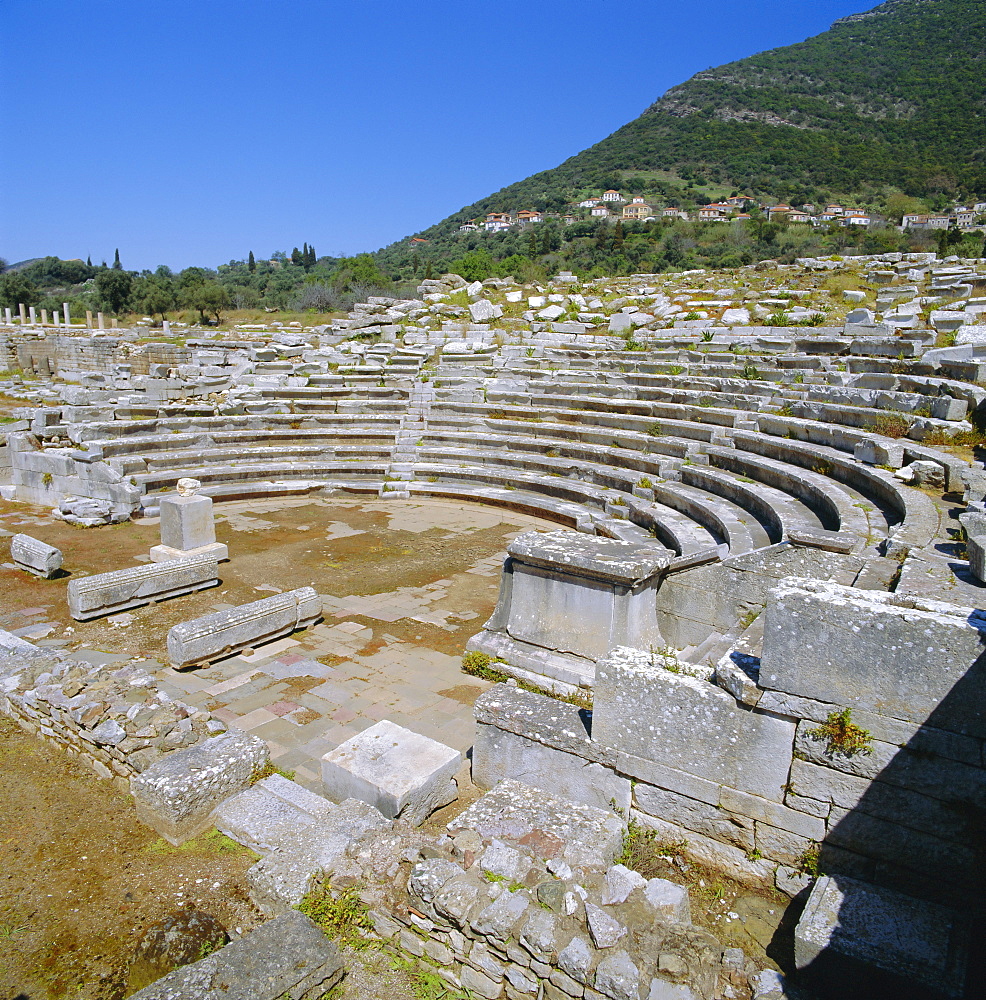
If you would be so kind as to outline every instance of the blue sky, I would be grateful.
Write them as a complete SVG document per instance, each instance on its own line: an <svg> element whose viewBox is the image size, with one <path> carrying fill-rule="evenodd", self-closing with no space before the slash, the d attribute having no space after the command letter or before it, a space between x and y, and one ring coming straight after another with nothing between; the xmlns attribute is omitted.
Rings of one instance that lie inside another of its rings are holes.
<svg viewBox="0 0 986 1000"><path fill-rule="evenodd" d="M627 123L669 88L700 70L817 34L839 17L874 6L877 0L576 0L417 0L0 0L0 256L11 262L45 254L110 260L117 246L126 268L214 266L254 251L260 257L310 241L321 255L370 251L424 227L503 186L558 163Z"/></svg>

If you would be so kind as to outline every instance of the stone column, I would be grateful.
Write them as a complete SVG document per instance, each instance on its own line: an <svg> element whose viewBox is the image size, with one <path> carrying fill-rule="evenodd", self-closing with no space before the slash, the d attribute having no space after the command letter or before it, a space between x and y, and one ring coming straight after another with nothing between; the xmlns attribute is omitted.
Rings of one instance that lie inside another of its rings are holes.
<svg viewBox="0 0 986 1000"><path fill-rule="evenodd" d="M170 322L164 319L163 324L163 330L164 336L169 337L171 336L171 331Z"/></svg>
<svg viewBox="0 0 986 1000"><path fill-rule="evenodd" d="M30 325L36 325L36 311L34 305L29 308Z"/></svg>
<svg viewBox="0 0 986 1000"><path fill-rule="evenodd" d="M93 316L91 310L86 310L86 328L91 330L93 327Z"/></svg>
<svg viewBox="0 0 986 1000"><path fill-rule="evenodd" d="M118 328L118 319L114 317L114 318L111 319L111 326L114 330Z"/></svg>
<svg viewBox="0 0 986 1000"><path fill-rule="evenodd" d="M41 309L41 320L42 326L48 326L48 314L47 309ZM34 318L32 313L32 323Z"/></svg>
<svg viewBox="0 0 986 1000"><path fill-rule="evenodd" d="M26 325L27 321L26 310L24 303L19 303L19 309L20 321L21 325Z"/></svg>
<svg viewBox="0 0 986 1000"><path fill-rule="evenodd" d="M59 324L59 311L54 309L53 314L53 325L57 327Z"/></svg>
<svg viewBox="0 0 986 1000"><path fill-rule="evenodd" d="M7 325L12 325L12 312L10 307L5 307L5 321Z"/></svg>
<svg viewBox="0 0 986 1000"><path fill-rule="evenodd" d="M193 555L210 555L219 560L228 560L228 550L226 545L216 541L212 498L194 494L202 483L192 479L180 479L177 484L178 495L164 498L160 501L160 522L161 544L150 548L150 558L155 562L164 562Z"/></svg>
<svg viewBox="0 0 986 1000"><path fill-rule="evenodd" d="M67 327L71 325L71 321L69 305L66 301L63 304L63 309L64 325Z"/></svg>
<svg viewBox="0 0 986 1000"><path fill-rule="evenodd" d="M98 327L101 331L105 329L105 325L104 316L102 312L98 312L97 316L98 320Z"/></svg>

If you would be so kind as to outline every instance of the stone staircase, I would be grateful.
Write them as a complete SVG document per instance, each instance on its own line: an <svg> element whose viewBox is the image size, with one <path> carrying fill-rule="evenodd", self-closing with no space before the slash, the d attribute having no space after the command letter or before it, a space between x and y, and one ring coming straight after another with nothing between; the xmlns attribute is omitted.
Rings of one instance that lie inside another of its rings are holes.
<svg viewBox="0 0 986 1000"><path fill-rule="evenodd" d="M417 379L413 384L409 397L407 409L402 416L396 437L391 459L378 495L382 497L405 499L409 497L409 484L414 480L414 468L418 458L418 443L424 434L435 398L435 389L430 382Z"/></svg>
<svg viewBox="0 0 986 1000"><path fill-rule="evenodd" d="M336 804L275 773L222 803L214 815L215 826L225 835L261 855L261 859L248 870L247 879L252 900L268 917L282 913L299 903L308 888L311 877L319 872L333 870L343 857L350 844L368 830L387 828L392 824L369 804L352 799Z"/></svg>

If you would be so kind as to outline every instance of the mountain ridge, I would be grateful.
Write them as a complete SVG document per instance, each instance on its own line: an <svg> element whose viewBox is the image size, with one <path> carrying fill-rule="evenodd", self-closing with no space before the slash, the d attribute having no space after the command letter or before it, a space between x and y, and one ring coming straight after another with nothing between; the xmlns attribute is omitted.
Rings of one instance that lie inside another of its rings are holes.
<svg viewBox="0 0 986 1000"><path fill-rule="evenodd" d="M712 181L790 201L801 189L878 197L882 188L920 196L986 189L986 6L979 0L888 0L875 8L837 20L827 31L795 44L766 51L701 72L665 92L636 118L584 151L468 205L416 235L425 238L449 233L461 223L489 212L531 207L559 211L574 190L617 186L629 176L663 171L673 176L662 188L673 192L675 179L686 196L692 181Z"/></svg>

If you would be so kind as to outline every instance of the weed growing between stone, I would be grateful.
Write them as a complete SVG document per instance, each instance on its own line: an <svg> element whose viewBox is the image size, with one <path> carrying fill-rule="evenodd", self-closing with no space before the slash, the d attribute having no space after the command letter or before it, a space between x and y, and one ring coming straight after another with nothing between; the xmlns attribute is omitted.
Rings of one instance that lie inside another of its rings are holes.
<svg viewBox="0 0 986 1000"><path fill-rule="evenodd" d="M851 722L851 709L847 707L839 712L833 712L828 715L826 722L815 728L807 731L807 736L812 739L826 741L825 754L830 757L840 756L847 757L872 754L871 733Z"/></svg>
<svg viewBox="0 0 986 1000"><path fill-rule="evenodd" d="M294 780L296 771L292 770L288 770L281 768L269 760L261 767L255 768L250 775L250 785L254 784L263 779L271 776L275 774L279 774L288 780Z"/></svg>
<svg viewBox="0 0 986 1000"><path fill-rule="evenodd" d="M365 934L373 929L367 908L360 898L358 887L347 887L334 894L329 884L329 876L324 874L312 880L311 887L296 908L318 925L329 938L360 951L372 944Z"/></svg>
<svg viewBox="0 0 986 1000"><path fill-rule="evenodd" d="M406 975L409 979L415 1000L466 1000L474 995L469 991L457 990L439 976L435 971L399 956L395 956L392 961L393 967Z"/></svg>
<svg viewBox="0 0 986 1000"><path fill-rule="evenodd" d="M463 656L462 664L463 672L492 683L503 683L511 680L509 675L495 668L490 664L507 662L499 658L477 651L468 651ZM592 711L592 692L580 690L571 694L563 695L521 679L516 679L516 686L523 690L567 703Z"/></svg>

